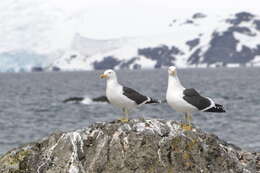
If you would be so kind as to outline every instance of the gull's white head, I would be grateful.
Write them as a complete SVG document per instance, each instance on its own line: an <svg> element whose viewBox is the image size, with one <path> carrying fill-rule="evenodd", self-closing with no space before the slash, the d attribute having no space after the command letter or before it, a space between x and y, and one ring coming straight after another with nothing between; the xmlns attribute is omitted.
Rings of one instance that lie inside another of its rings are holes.
<svg viewBox="0 0 260 173"><path fill-rule="evenodd" d="M104 72L104 73L100 75L100 78L104 79L102 78L111 79L115 79L116 78L116 74L115 71L111 70L113 69L109 69L105 71Z"/></svg>
<svg viewBox="0 0 260 173"><path fill-rule="evenodd" d="M170 66L168 69L168 74L171 76L176 76L177 74L177 70L175 66Z"/></svg>

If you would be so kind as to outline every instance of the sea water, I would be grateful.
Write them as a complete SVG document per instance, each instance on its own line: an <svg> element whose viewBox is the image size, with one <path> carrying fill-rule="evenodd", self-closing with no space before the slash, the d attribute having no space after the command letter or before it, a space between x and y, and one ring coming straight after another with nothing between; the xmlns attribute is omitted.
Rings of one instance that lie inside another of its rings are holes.
<svg viewBox="0 0 260 173"><path fill-rule="evenodd" d="M109 104L101 103L94 103L89 100L90 98L100 96L105 94L105 80L98 78L102 71L93 71L89 72L52 72L30 73L4 73L0 74L0 154L26 143L31 142L46 136L55 131L68 131L88 127L91 123L105 121L111 121L119 118L123 115L121 110ZM193 114L193 123L198 127L210 133L214 133L222 139L239 146L244 149L252 151L260 151L260 68L216 68L214 69L182 69L178 70L178 74L181 81L186 88L194 88L203 95L211 97L218 103L223 104L227 112L222 114L201 112ZM155 70L139 70L133 71L125 70L117 71L119 83L132 88L144 94L157 99L165 99L168 78L167 69L157 69ZM171 119L179 121L183 119L183 115L174 111L166 104L159 105L145 105L131 112L130 118L137 118L139 117L146 118ZM88 101L83 104L66 104L61 101L72 96L86 97Z"/></svg>

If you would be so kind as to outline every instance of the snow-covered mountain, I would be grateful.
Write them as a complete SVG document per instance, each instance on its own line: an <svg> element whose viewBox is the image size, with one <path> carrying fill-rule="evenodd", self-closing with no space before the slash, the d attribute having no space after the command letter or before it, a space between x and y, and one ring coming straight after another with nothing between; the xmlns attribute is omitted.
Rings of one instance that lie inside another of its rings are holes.
<svg viewBox="0 0 260 173"><path fill-rule="evenodd" d="M63 26L64 21L61 14L58 10L53 10L54 13L50 15L44 11L44 5L49 5L45 3L35 9L29 10L18 10L26 8L14 6L12 11L19 11L18 20L20 23L18 29L11 20L3 25L4 29L1 29L0 35L3 40L9 40L9 42L0 42L0 71L26 71L31 69L38 70L83 70L104 69L111 68L116 69L127 68L131 69L150 68L159 68L171 65L175 65L179 67L212 67L225 66L229 67L240 66L260 66L260 17L254 14L247 12L241 12L228 15L223 14L219 15L209 15L201 13L197 13L187 18L177 17L164 27L170 27L170 32L163 34L120 38L105 40L90 39L79 32L74 34L74 38L69 38L73 31L73 22L69 22L65 29ZM28 16L32 25L28 25L24 20L23 16ZM52 28L46 29L44 23L45 22L53 23ZM0 19L5 16L14 17L15 13L6 15L2 13ZM36 27L40 29L41 33L36 33L34 29ZM30 35L23 34L27 31L33 30ZM66 40L63 45L59 44L62 40ZM6 34L8 30L11 34ZM39 42L44 43L39 45Z"/></svg>
<svg viewBox="0 0 260 173"><path fill-rule="evenodd" d="M160 68L165 66L174 65L181 67L212 67L225 66L229 67L240 66L260 66L260 17L247 12L240 12L227 16L207 16L206 14L196 13L188 19L182 20L174 19L168 26L172 28L172 32L165 34L140 37L109 40L95 40L76 34L71 46L71 50L67 51L64 55L54 61L51 66L58 67L63 70L82 70L103 69L112 68L116 69L127 68L133 69L142 68Z"/></svg>

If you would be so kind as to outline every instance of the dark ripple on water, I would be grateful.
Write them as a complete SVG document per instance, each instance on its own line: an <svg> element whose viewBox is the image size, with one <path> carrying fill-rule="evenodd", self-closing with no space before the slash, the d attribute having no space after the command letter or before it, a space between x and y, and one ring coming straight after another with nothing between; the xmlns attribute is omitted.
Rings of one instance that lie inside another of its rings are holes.
<svg viewBox="0 0 260 173"><path fill-rule="evenodd" d="M99 79L98 77L101 71L96 71L92 72L81 72L39 73L0 74L0 84L1 88L0 101L0 153L3 153L22 144L36 140L58 130L66 131L86 127L92 123L98 121L110 121L121 116L121 111L108 104L92 104L88 105L72 104L63 104L62 100L71 96L86 96L93 97L103 95L105 90L105 81ZM227 141L248 150L255 151L260 151L260 135L259 131L260 123L260 85L259 76L260 68L242 68L224 69L187 69L179 71L179 75L183 84L187 87L192 87L196 88L203 94L213 98L220 103L224 104L227 110L227 114L194 113L194 123L202 129L215 134ZM120 82L134 88L139 91L156 98L165 98L165 94L167 86L167 70L147 70L145 71L121 71L118 75ZM163 105L145 105L132 113L132 117L145 117L169 119L181 120L183 118L181 114L175 112L165 104Z"/></svg>

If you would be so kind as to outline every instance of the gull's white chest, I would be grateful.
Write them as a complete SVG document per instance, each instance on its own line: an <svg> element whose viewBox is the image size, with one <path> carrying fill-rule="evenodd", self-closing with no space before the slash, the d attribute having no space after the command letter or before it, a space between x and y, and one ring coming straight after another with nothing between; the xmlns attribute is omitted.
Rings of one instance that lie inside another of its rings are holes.
<svg viewBox="0 0 260 173"><path fill-rule="evenodd" d="M176 90L169 88L167 91L166 99L168 104L174 109L178 112L193 112L197 110L195 107L186 102L183 98L184 94L183 96L184 87L183 89L174 89Z"/></svg>
<svg viewBox="0 0 260 173"><path fill-rule="evenodd" d="M106 95L110 103L121 108L126 108L130 109L135 107L136 106L135 102L131 100L124 95L123 94L123 87L120 85L108 85L106 91Z"/></svg>

